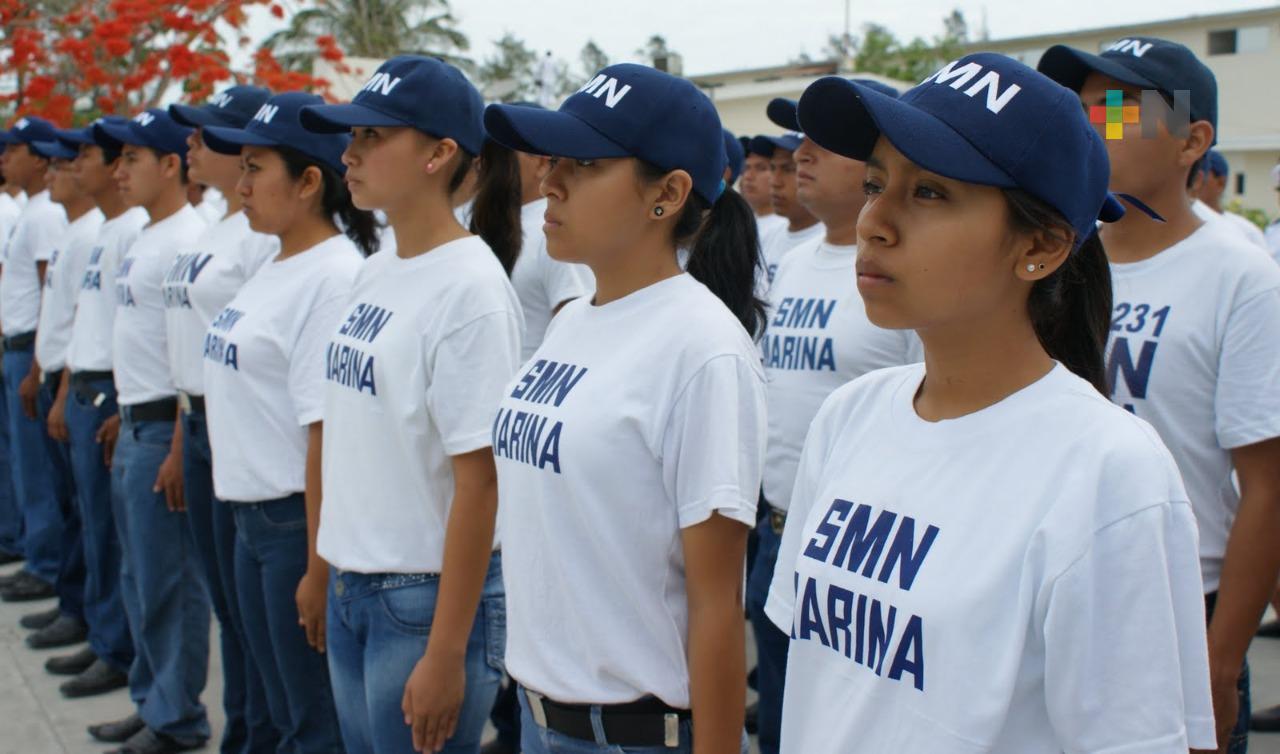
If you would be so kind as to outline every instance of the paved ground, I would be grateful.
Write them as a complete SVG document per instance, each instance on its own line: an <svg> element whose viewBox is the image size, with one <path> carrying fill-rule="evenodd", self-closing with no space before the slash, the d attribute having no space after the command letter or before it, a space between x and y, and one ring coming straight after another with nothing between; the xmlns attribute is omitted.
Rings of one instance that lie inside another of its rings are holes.
<svg viewBox="0 0 1280 754"><path fill-rule="evenodd" d="M62 651L39 652L28 649L23 641L26 632L18 626L18 620L24 614L49 607L49 602L25 605L0 603L0 754L101 754L108 748L91 741L85 729L88 724L119 718L131 713L131 706L126 692L122 690L93 699L69 701L61 697L57 689L59 680L47 674L42 667L47 658ZM1254 701L1259 705L1280 703L1280 640L1258 640L1251 651ZM204 698L209 708L216 742L222 726L220 703L221 676L216 655L211 664L208 688ZM1256 735L1251 739L1250 754L1280 754L1280 734ZM217 642L211 643L216 653Z"/></svg>

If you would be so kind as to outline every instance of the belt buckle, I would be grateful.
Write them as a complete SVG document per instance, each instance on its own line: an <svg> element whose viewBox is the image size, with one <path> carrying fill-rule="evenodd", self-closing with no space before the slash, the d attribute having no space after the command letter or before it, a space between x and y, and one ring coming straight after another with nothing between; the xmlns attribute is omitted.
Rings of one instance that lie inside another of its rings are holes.
<svg viewBox="0 0 1280 754"><path fill-rule="evenodd" d="M778 510L774 510L770 512L770 525L775 534L781 535L784 532L786 519L786 513Z"/></svg>
<svg viewBox="0 0 1280 754"><path fill-rule="evenodd" d="M667 713L663 715L664 725L664 747L669 748L677 748L679 745L679 718L677 714L673 713Z"/></svg>
<svg viewBox="0 0 1280 754"><path fill-rule="evenodd" d="M529 704L531 715L538 726L545 729L548 727L545 709L543 705L543 696L526 688L525 693Z"/></svg>
<svg viewBox="0 0 1280 754"><path fill-rule="evenodd" d="M177 397L178 405L183 413L189 415L192 413L192 406L190 396L184 392L179 391Z"/></svg>

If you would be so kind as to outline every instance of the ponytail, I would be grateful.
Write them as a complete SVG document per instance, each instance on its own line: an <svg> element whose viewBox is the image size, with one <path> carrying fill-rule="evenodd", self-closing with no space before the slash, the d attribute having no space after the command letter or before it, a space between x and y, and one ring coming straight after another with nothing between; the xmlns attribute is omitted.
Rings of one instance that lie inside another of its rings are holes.
<svg viewBox="0 0 1280 754"><path fill-rule="evenodd" d="M376 252L379 247L379 224L373 213L355 207L346 184L341 175L334 168L290 147L280 146L274 149L282 156L288 172L295 180L301 178L307 167L315 167L321 172L323 180L322 211L326 217L334 218L344 233L366 257Z"/></svg>
<svg viewBox="0 0 1280 754"><path fill-rule="evenodd" d="M688 247L691 253L685 270L704 285L722 301L754 339L763 333L765 321L765 303L756 296L756 283L763 271L757 224L754 213L744 198L733 189L726 187L714 204L710 204L700 195L691 193L675 225L674 235L677 247ZM643 177L649 180L657 180L670 172L638 160Z"/></svg>
<svg viewBox="0 0 1280 754"><path fill-rule="evenodd" d="M522 193L518 159L513 151L491 140L486 140L481 152L477 187L472 206L469 230L483 239L501 263L509 277L523 245L521 217ZM474 166L475 157L460 149L461 159L450 181L449 190L451 195L459 189Z"/></svg>
<svg viewBox="0 0 1280 754"><path fill-rule="evenodd" d="M1049 356L1092 384L1104 397L1110 394L1105 365L1105 346L1110 329L1112 310L1112 293L1110 267L1096 228L1055 272L1033 284L1028 304L1029 312L1037 337ZM1065 221L1053 208L1024 192L1010 189L1003 191L1010 206L1012 223L1015 231L1071 233Z"/></svg>

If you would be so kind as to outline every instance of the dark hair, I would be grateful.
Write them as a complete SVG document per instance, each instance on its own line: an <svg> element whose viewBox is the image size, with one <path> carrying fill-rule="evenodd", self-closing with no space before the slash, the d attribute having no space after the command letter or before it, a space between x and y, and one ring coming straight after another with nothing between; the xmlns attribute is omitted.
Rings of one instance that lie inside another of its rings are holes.
<svg viewBox="0 0 1280 754"><path fill-rule="evenodd" d="M1112 308L1111 273L1103 245L1095 228L1055 272L1033 284L1028 304L1029 314L1038 339L1050 357L1060 362L1071 371L1089 382L1105 396L1109 396L1104 353L1111 322ZM1021 190L1006 188L1003 192L1010 209L1010 223L1015 232L1045 232L1070 239L1075 234L1060 213L1049 205Z"/></svg>
<svg viewBox="0 0 1280 754"><path fill-rule="evenodd" d="M102 153L104 165L110 165L122 156L122 147L112 147L98 144Z"/></svg>
<svg viewBox="0 0 1280 754"><path fill-rule="evenodd" d="M481 237L494 253L509 276L519 255L523 242L521 219L522 192L518 160L514 152L490 140L486 140L481 152L477 187L472 206L468 230ZM469 171L475 168L475 156L459 148L460 161L450 179L448 190L450 195L456 193L465 181Z"/></svg>
<svg viewBox="0 0 1280 754"><path fill-rule="evenodd" d="M308 167L315 167L321 172L323 181L322 210L326 216L335 217L339 220L346 236L351 239L365 256L375 253L379 246L379 224L372 212L358 209L353 205L351 196L344 180L334 168L290 147L279 146L272 148L283 157L287 171L295 180L301 178Z"/></svg>
<svg viewBox="0 0 1280 754"><path fill-rule="evenodd" d="M729 309L754 339L763 333L765 318L765 303L755 295L757 279L763 272L757 222L754 213L743 197L735 190L726 187L713 205L697 193L691 193L675 224L674 236L677 247L686 246L691 250L686 271L710 289ZM637 159L643 179L657 181L670 172Z"/></svg>

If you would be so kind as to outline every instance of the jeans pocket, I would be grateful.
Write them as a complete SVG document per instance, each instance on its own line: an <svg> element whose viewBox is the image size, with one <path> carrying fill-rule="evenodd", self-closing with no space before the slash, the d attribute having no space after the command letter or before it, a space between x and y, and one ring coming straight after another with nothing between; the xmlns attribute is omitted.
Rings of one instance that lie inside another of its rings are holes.
<svg viewBox="0 0 1280 754"><path fill-rule="evenodd" d="M280 531L305 530L307 522L306 517L305 504L300 500L295 502L291 497L285 500L258 505L259 519L269 528Z"/></svg>
<svg viewBox="0 0 1280 754"><path fill-rule="evenodd" d="M391 624L399 630L417 636L428 636L431 627L438 591L438 581L382 589L378 591L378 599L384 612Z"/></svg>
<svg viewBox="0 0 1280 754"><path fill-rule="evenodd" d="M485 655L486 661L490 667L499 672L505 672L506 621L505 598L501 596L483 597L481 603L484 623Z"/></svg>

